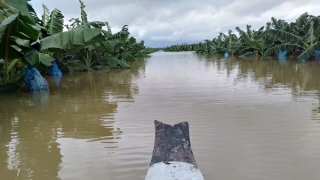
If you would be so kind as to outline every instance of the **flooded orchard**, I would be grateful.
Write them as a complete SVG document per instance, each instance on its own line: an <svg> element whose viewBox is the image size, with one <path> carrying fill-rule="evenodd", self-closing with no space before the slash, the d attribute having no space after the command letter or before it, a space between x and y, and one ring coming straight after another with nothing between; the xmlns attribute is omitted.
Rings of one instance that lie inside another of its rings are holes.
<svg viewBox="0 0 320 180"><path fill-rule="evenodd" d="M47 78L51 91L36 93L19 92L0 96L0 179L8 180L15 179L30 179L37 180L48 179L65 180L108 179L112 180L135 179L144 179L150 163L154 142L154 120L159 120L165 123L174 124L188 120L190 127L190 135L193 153L205 179L243 180L264 179L299 180L303 179L318 180L320 176L320 121L319 90L320 64L316 61L303 63L293 59L284 60L270 59L259 60L231 57L227 59L217 56L198 55L191 52L155 52L150 58L142 59L129 63L132 69L122 70L112 70L108 72L89 72L64 75L60 81Z"/></svg>

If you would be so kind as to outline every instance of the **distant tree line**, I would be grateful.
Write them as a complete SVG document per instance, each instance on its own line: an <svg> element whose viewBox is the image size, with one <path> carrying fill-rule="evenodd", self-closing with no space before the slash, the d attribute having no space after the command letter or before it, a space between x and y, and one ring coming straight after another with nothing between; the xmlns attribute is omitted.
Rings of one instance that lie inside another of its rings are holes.
<svg viewBox="0 0 320 180"><path fill-rule="evenodd" d="M204 42L189 44L181 44L170 46L165 48L165 51L195 51L198 53L203 53L214 54L218 53L223 54L227 53L232 56L234 55L244 57L263 57L275 55L284 56L289 54L294 56L301 60L314 59L319 58L320 52L320 16L315 16L304 13L294 22L289 23L283 20L272 17L271 22L267 22L266 25L256 30L252 29L251 25L247 25L245 30L236 27L237 34L230 29L227 34L219 32L219 36L211 40L204 40Z"/></svg>

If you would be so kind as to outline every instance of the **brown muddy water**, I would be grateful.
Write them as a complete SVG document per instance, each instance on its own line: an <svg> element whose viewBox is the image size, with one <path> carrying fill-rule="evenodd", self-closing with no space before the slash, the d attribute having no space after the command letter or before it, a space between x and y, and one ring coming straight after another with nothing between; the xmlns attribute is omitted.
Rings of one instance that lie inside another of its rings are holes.
<svg viewBox="0 0 320 180"><path fill-rule="evenodd" d="M79 73L62 76L59 87L48 77L51 91L33 94L24 92L0 96L0 180L24 179L43 180L73 180L102 179L113 180L144 179L150 163L154 140L154 119L173 124L183 121L189 121L192 147L197 162L205 178L209 180L219 179L224 180L268 180L272 179L291 180L320 180L320 109L319 105L320 75L320 62L301 63L293 59L288 61L274 59L256 60L232 58L226 59L213 56L200 56L190 52L173 53L157 52L150 57L130 63L133 68L126 70L113 70L109 72Z"/></svg>

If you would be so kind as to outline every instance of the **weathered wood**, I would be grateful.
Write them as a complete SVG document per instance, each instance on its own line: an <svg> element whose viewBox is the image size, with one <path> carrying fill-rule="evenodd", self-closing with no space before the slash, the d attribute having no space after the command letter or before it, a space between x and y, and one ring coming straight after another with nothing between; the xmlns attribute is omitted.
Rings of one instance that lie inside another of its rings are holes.
<svg viewBox="0 0 320 180"><path fill-rule="evenodd" d="M191 147L190 139L189 134L189 126L188 122L183 122L176 124L173 126L163 123L159 121L155 120L154 122L155 126L155 137L154 148L152 157L150 165L151 166L156 163L162 162L166 163L170 161L173 161L189 163L197 166Z"/></svg>

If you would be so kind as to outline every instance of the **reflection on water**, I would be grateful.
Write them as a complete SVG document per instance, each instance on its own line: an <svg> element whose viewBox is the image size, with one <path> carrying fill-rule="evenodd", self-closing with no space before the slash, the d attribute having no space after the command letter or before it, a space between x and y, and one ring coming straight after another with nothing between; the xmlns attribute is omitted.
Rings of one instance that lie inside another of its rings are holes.
<svg viewBox="0 0 320 180"><path fill-rule="evenodd" d="M38 108L38 109L42 111L44 107L48 100L49 92L48 90L43 90L45 91L33 92L32 94L32 98L30 98L29 102L28 100L29 106L34 106Z"/></svg>
<svg viewBox="0 0 320 180"><path fill-rule="evenodd" d="M58 80L54 79L49 91L44 91L33 93L26 93L10 94L5 96L1 96L0 107L0 179L64 179L70 174L70 170L64 177L63 172L68 168L71 162L76 162L71 166L78 165L79 167L79 162L69 158L68 153L72 155L78 154L79 150L85 149L87 143L91 143L94 147L95 142L102 144L104 149L99 149L111 154L115 152L114 148L117 148L117 139L120 139L123 133L120 128L114 125L114 115L117 111L119 101L133 102L133 95L138 93L138 87L131 81L143 74L144 68L144 61L142 60L132 64L137 68L127 71L116 70L108 73L82 73L62 76L61 85L58 89L60 79ZM82 152L78 158L83 158L84 154ZM89 147L88 152L92 153Z"/></svg>
<svg viewBox="0 0 320 180"><path fill-rule="evenodd" d="M54 85L56 89L59 89L60 83L62 76L50 76L51 81Z"/></svg>
<svg viewBox="0 0 320 180"><path fill-rule="evenodd" d="M279 62L281 65L285 65L287 61L287 58L285 57L278 57L279 61Z"/></svg>
<svg viewBox="0 0 320 180"><path fill-rule="evenodd" d="M320 111L319 96L320 84L317 79L320 74L318 62L299 62L294 59L245 59L208 55L197 55L191 52L173 53L157 52L149 58L130 63L131 69L106 72L93 72L64 75L57 85L53 79L50 84L50 91L31 94L23 92L0 97L0 179L143 179L150 162L154 138L153 120L157 119L172 124L187 120L190 124L191 140L196 159L206 179L280 179L285 180L304 179L315 180L320 177Z"/></svg>

